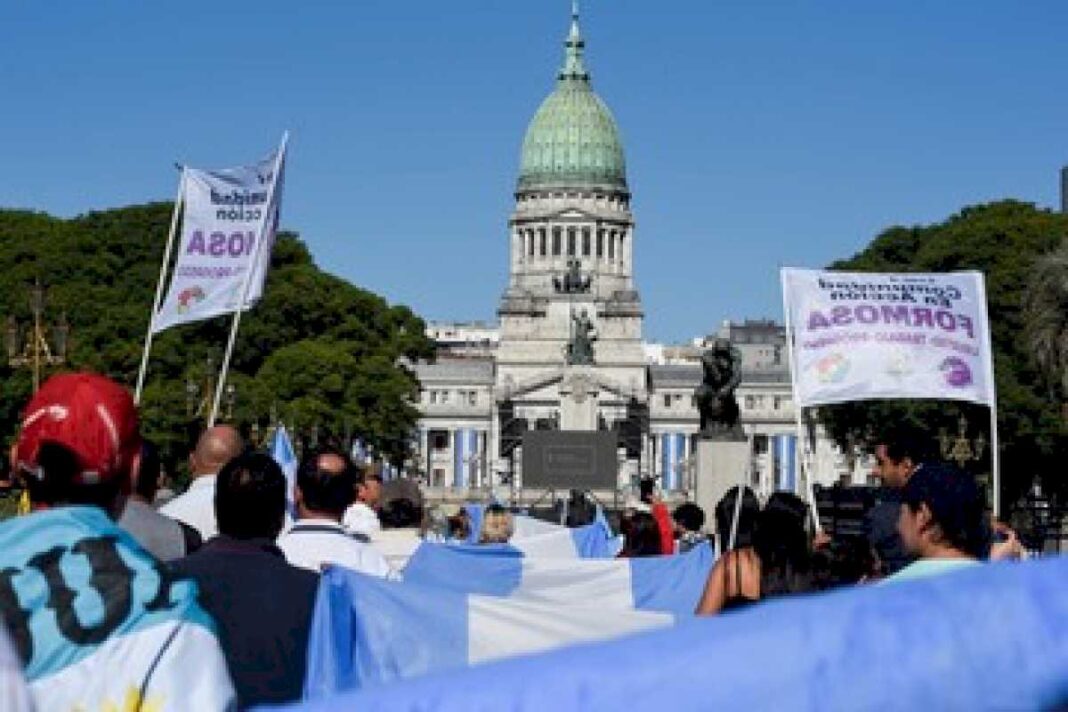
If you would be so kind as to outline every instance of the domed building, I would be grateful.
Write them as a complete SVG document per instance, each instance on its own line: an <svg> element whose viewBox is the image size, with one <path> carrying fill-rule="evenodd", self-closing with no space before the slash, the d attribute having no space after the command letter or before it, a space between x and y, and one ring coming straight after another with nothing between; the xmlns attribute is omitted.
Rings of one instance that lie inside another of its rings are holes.
<svg viewBox="0 0 1068 712"><path fill-rule="evenodd" d="M681 494L694 486L692 456L699 419L692 395L701 380L700 347L666 348L642 344L643 311L633 272L635 226L620 129L607 105L594 91L575 5L554 87L529 122L522 144L514 208L509 220L509 277L498 307L499 324L430 324L427 334L439 344L440 355L436 363L414 365L421 387L419 440L413 467L426 477L432 499L472 497L471 490L502 486L538 489L532 472L523 473L529 431L560 431L601 435L611 446L596 457L611 461L613 482L598 487L602 495L618 492L640 475L658 476L665 491ZM755 479L792 479L797 459L774 454L795 440L789 378L782 354L784 338L780 327L763 322L735 329L734 343L752 341L743 362L743 383L738 394L752 439ZM582 447L551 456L577 456Z"/></svg>

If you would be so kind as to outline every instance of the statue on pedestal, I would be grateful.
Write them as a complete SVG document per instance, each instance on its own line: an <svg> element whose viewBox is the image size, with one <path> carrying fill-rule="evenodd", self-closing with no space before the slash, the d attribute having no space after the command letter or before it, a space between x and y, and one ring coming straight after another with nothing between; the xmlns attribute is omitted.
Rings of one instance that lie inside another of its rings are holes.
<svg viewBox="0 0 1068 712"><path fill-rule="evenodd" d="M727 339L717 338L709 349L704 352L701 358L704 373L702 384L695 390L695 397L700 416L700 437L714 439L736 439L745 437L740 423L740 412L734 393L741 380L741 354Z"/></svg>
<svg viewBox="0 0 1068 712"><path fill-rule="evenodd" d="M592 321L587 314L586 310L582 310L578 315L572 315L573 326L571 339L567 347L567 363L573 365L590 365L594 364L593 342L596 338L595 328Z"/></svg>

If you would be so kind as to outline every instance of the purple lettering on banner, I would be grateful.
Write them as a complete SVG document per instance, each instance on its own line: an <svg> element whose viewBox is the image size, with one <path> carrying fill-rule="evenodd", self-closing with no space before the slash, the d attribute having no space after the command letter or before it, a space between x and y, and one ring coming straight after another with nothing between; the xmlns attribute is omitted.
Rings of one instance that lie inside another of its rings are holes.
<svg viewBox="0 0 1068 712"><path fill-rule="evenodd" d="M224 255L226 251L227 237L225 233L219 232L213 232L210 236L210 240L208 250L209 254L214 257L218 257Z"/></svg>
<svg viewBox="0 0 1068 712"><path fill-rule="evenodd" d="M953 314L945 311L937 311L934 316L938 326L947 331L956 331L956 320Z"/></svg>
<svg viewBox="0 0 1068 712"><path fill-rule="evenodd" d="M238 257L242 255L244 251L244 235L240 232L233 232L230 236L228 244L228 251L231 257Z"/></svg>
<svg viewBox="0 0 1068 712"><path fill-rule="evenodd" d="M206 250L204 236L202 231L197 230L193 232L187 247L187 254L204 254Z"/></svg>
<svg viewBox="0 0 1068 712"><path fill-rule="evenodd" d="M247 238L245 242L246 249L244 254L247 256L251 255L255 241L255 235L253 231L247 231Z"/></svg>
<svg viewBox="0 0 1068 712"><path fill-rule="evenodd" d="M960 327L967 333L968 337L974 339L973 324L971 318L965 315L958 315L957 317Z"/></svg>
<svg viewBox="0 0 1068 712"><path fill-rule="evenodd" d="M931 328L935 327L932 320L932 309L920 307L915 307L913 310L914 326L926 326Z"/></svg>
<svg viewBox="0 0 1068 712"><path fill-rule="evenodd" d="M829 328L830 324L821 312L817 311L812 311L808 321L808 327L809 331L821 328Z"/></svg>
<svg viewBox="0 0 1068 712"><path fill-rule="evenodd" d="M856 319L860 322L866 324L875 323L879 318L879 312L874 306L868 305L858 305L855 310Z"/></svg>
<svg viewBox="0 0 1068 712"><path fill-rule="evenodd" d="M853 316L851 307L843 306L836 306L831 311L831 321L836 326L843 326L850 325L853 321Z"/></svg>
<svg viewBox="0 0 1068 712"><path fill-rule="evenodd" d="M902 323L909 324L909 308L906 306L900 306L882 305L881 309L883 321L889 324L898 323Z"/></svg>

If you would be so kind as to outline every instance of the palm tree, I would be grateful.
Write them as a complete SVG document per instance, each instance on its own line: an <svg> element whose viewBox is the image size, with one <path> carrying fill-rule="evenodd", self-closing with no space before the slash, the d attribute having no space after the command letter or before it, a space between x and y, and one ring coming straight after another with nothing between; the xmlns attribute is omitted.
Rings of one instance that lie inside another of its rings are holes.
<svg viewBox="0 0 1068 712"><path fill-rule="evenodd" d="M1046 378L1053 393L1059 397L1064 405L1064 413L1068 418L1068 240L1064 240L1059 247L1037 259L1024 299L1025 313L1025 338L1028 349Z"/></svg>

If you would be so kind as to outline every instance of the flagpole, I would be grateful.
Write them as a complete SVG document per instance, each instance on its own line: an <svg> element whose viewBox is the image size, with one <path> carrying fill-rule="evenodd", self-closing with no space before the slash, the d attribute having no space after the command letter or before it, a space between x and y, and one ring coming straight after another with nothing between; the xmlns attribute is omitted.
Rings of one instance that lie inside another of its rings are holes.
<svg viewBox="0 0 1068 712"><path fill-rule="evenodd" d="M983 309L984 325L984 330L987 336L985 366L988 375L990 387L990 400L988 404L990 413L992 488L992 504L993 514L995 518L999 517L1001 500L1000 485L1000 459L997 414L997 386L993 360L993 353L989 320L985 282L985 276L979 271L977 281Z"/></svg>
<svg viewBox="0 0 1068 712"><path fill-rule="evenodd" d="M238 329L245 306L256 266L260 264L261 254L264 247L264 237L269 221L273 216L269 214L264 217L257 239L256 255L245 274L240 299L236 307L225 353L217 380L212 407L207 424L209 428L214 426L218 413ZM273 205L281 177L280 170L284 157L289 135L287 130L283 135L273 171L274 180L271 189L271 194L267 204L269 211ZM274 220L280 217L280 205L274 211Z"/></svg>
<svg viewBox="0 0 1068 712"><path fill-rule="evenodd" d="M796 366L794 350L794 330L787 295L788 294L785 270L780 267L780 276L783 299L784 317L784 322L792 395L795 412L795 420L800 448L797 452L801 473L805 480L805 494L812 514L816 532L823 532L814 492L811 473L808 460L805 456L807 439L804 435L802 418L803 410L798 398L797 383L795 371Z"/></svg>
<svg viewBox="0 0 1068 712"><path fill-rule="evenodd" d="M185 171L184 167L180 167L181 171L179 181L178 192L174 204L165 251L162 261L152 310L150 315L140 368L136 384L134 400L135 404L139 405L147 369L147 363L154 335L153 323L163 297L163 289L166 272L172 252L179 214L183 203L184 193Z"/></svg>

